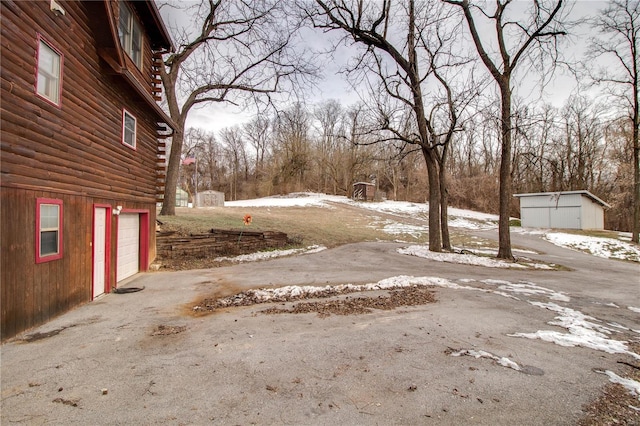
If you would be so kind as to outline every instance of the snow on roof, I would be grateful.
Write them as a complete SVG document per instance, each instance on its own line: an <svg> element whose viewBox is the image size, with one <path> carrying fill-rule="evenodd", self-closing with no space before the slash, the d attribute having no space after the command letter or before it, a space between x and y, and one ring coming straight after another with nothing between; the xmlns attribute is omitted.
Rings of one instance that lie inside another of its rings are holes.
<svg viewBox="0 0 640 426"><path fill-rule="evenodd" d="M597 203L609 209L611 206L593 194L586 190L576 190L574 191L562 191L552 192L532 193L514 194L513 197L529 197L538 196L567 195L578 194L583 195L591 199Z"/></svg>

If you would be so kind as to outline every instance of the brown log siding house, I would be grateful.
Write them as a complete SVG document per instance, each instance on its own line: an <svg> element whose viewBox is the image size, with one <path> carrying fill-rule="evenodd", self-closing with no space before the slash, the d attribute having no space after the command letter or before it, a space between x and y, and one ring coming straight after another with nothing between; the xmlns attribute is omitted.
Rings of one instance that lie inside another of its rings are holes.
<svg viewBox="0 0 640 426"><path fill-rule="evenodd" d="M124 279L147 268L156 255L155 227L156 203L163 188L164 139L174 125L158 105L161 88L158 72L163 52L174 48L154 1L67 1L61 0L19 1L3 0L1 4L1 104L0 108L1 266L1 336L4 340L110 291Z"/></svg>

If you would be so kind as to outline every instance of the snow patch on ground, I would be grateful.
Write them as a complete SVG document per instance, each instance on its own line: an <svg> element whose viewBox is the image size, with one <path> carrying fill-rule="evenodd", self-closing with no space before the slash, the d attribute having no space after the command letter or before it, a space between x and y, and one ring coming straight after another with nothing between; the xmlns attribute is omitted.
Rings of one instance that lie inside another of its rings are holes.
<svg viewBox="0 0 640 426"><path fill-rule="evenodd" d="M493 223L489 222L481 222L476 219L472 220L466 219L468 218L456 217L454 216L453 218L448 220L448 224L450 227L461 228L472 230L484 230L493 229L497 226Z"/></svg>
<svg viewBox="0 0 640 426"><path fill-rule="evenodd" d="M427 245L413 245L403 248L397 249L397 253L415 256L435 261L478 266L482 266L494 268L528 269L532 268L537 269L545 269L550 270L554 268L549 265L540 263L526 262L516 263L489 257L475 255L475 254L439 252L430 252Z"/></svg>
<svg viewBox="0 0 640 426"><path fill-rule="evenodd" d="M234 263L251 262L264 260L287 256L301 254L305 254L316 253L327 249L323 246L316 245L305 248L297 249L279 250L260 252L229 257L218 257L213 260L218 261L229 261Z"/></svg>
<svg viewBox="0 0 640 426"><path fill-rule="evenodd" d="M390 220L385 220L387 221L382 222L382 231L387 234L394 235L410 235L415 238L420 238L423 234L428 233L428 227L426 226L410 225Z"/></svg>
<svg viewBox="0 0 640 426"><path fill-rule="evenodd" d="M333 196L325 194L311 193L292 193L287 195L278 195L256 199L232 201L225 201L225 207L307 207L311 206L318 207L331 207L326 203L331 201L338 202L342 202L349 199L342 196Z"/></svg>
<svg viewBox="0 0 640 426"><path fill-rule="evenodd" d="M640 313L640 308L634 307L628 307L628 309L634 312Z"/></svg>
<svg viewBox="0 0 640 426"><path fill-rule="evenodd" d="M471 356L477 359L482 358L487 358L495 360L499 364L505 367L513 369L517 371L522 371L522 368L515 362L506 357L501 357L497 356L485 351L481 350L477 351L464 349L457 352L452 353L451 356L457 357L462 356Z"/></svg>
<svg viewBox="0 0 640 426"><path fill-rule="evenodd" d="M294 285L275 288L264 288L247 290L242 293L219 300L224 304L225 300L230 305L238 305L242 297L248 297L260 303L267 303L274 300L282 300L310 298L329 293L335 293L337 294L370 291L383 290L390 290L416 286L436 286L456 288L464 288L453 283L447 279L435 277L424 277L396 276L373 283L356 285L357 284L344 284L329 286L302 286Z"/></svg>
<svg viewBox="0 0 640 426"><path fill-rule="evenodd" d="M545 296L552 300L565 302L569 302L570 298L566 294L536 285L530 282L512 283L509 282L505 283L498 284L498 289L502 291L523 295L540 295ZM482 282L487 282L490 280L485 280Z"/></svg>
<svg viewBox="0 0 640 426"><path fill-rule="evenodd" d="M626 379L621 377L617 375L611 371L607 370L600 373L606 374L611 382L620 384L628 390L632 395L637 397L640 401L640 382L630 379Z"/></svg>
<svg viewBox="0 0 640 426"><path fill-rule="evenodd" d="M640 262L640 249L634 245L617 239L596 237L554 232L546 233L544 238L552 243L563 247L581 251L585 251L598 257L622 259Z"/></svg>
<svg viewBox="0 0 640 426"><path fill-rule="evenodd" d="M636 359L640 360L640 355L634 353L630 351L625 341L616 340L609 338L609 335L618 331L600 324L600 320L567 307L563 307L553 303L546 303L529 301L530 304L558 313L554 320L549 322L550 325L555 325L567 329L569 333L547 330L539 330L534 333L516 333L508 335L514 337L520 337L532 339L538 339L557 344L561 346L571 347L580 346L602 351L613 354L618 353L630 355Z"/></svg>
<svg viewBox="0 0 640 426"><path fill-rule="evenodd" d="M431 260L443 262L481 266L496 268L510 268L525 269L526 266L497 259L469 254L464 254L440 252L431 252L427 246L419 245L412 245L412 246L397 249L397 253L415 256Z"/></svg>

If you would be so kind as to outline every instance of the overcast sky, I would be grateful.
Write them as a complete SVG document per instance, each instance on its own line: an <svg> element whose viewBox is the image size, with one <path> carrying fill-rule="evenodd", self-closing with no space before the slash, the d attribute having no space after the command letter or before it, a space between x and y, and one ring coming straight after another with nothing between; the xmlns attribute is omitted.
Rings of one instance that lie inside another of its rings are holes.
<svg viewBox="0 0 640 426"><path fill-rule="evenodd" d="M323 68L321 73L322 77L317 83L317 87L305 95L305 101L312 104L335 98L346 107L361 100L358 95L338 72L344 67L348 60L354 56L355 48L341 45L331 58L327 57L322 59ZM196 127L216 132L222 128L239 124L248 121L253 115L253 111L243 111L237 107L222 103L211 103L206 106L192 109L187 120L187 127ZM575 89L575 81L565 70L557 70L555 79L545 89L543 98L557 106L561 106ZM575 34L571 35L563 52L566 59L579 59L583 53L589 34L589 28L583 27L577 29ZM587 15L592 15L606 6L607 1L585 0L578 0L573 6L570 18L575 19ZM305 44L319 49L330 44L326 40L327 35L311 29L304 31ZM535 78L528 77L516 83L521 86L518 95L535 99L539 98L540 94L539 89L532 85L527 89L528 82ZM177 16L178 12L173 9L161 7L161 13L165 21L170 28L176 25L176 22L190 22L183 16ZM486 30L485 36L490 36L491 28L480 28L481 31ZM530 2L519 1L523 6ZM342 34L335 33L329 36L338 36Z"/></svg>

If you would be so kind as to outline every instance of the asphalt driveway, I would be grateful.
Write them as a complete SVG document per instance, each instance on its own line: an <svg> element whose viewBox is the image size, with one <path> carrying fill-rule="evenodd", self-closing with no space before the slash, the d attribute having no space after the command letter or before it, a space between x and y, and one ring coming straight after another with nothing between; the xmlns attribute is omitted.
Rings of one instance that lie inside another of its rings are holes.
<svg viewBox="0 0 640 426"><path fill-rule="evenodd" d="M609 377L596 371L620 371L619 361L638 362L632 353L610 353L594 347L567 347L545 340L518 336L543 330L568 335L572 331L558 323L557 316L579 313L593 319L584 321L613 330L606 339L618 341L640 341L640 314L628 307L640 308L640 268L638 264L604 259L560 248L532 236L514 235L514 244L542 252L531 257L565 265L570 271L510 270L436 262L396 253L399 243L358 243L307 255L201 271L140 274L125 285L146 288L137 293L105 295L1 346L2 424L459 424L574 424L583 415L582 406L600 394ZM320 317L313 313L268 315L262 313L270 304L225 309L208 315L194 315L192 306L204 297L232 295L244 289L288 285L366 284L397 276L434 277L436 303L357 315Z"/></svg>

